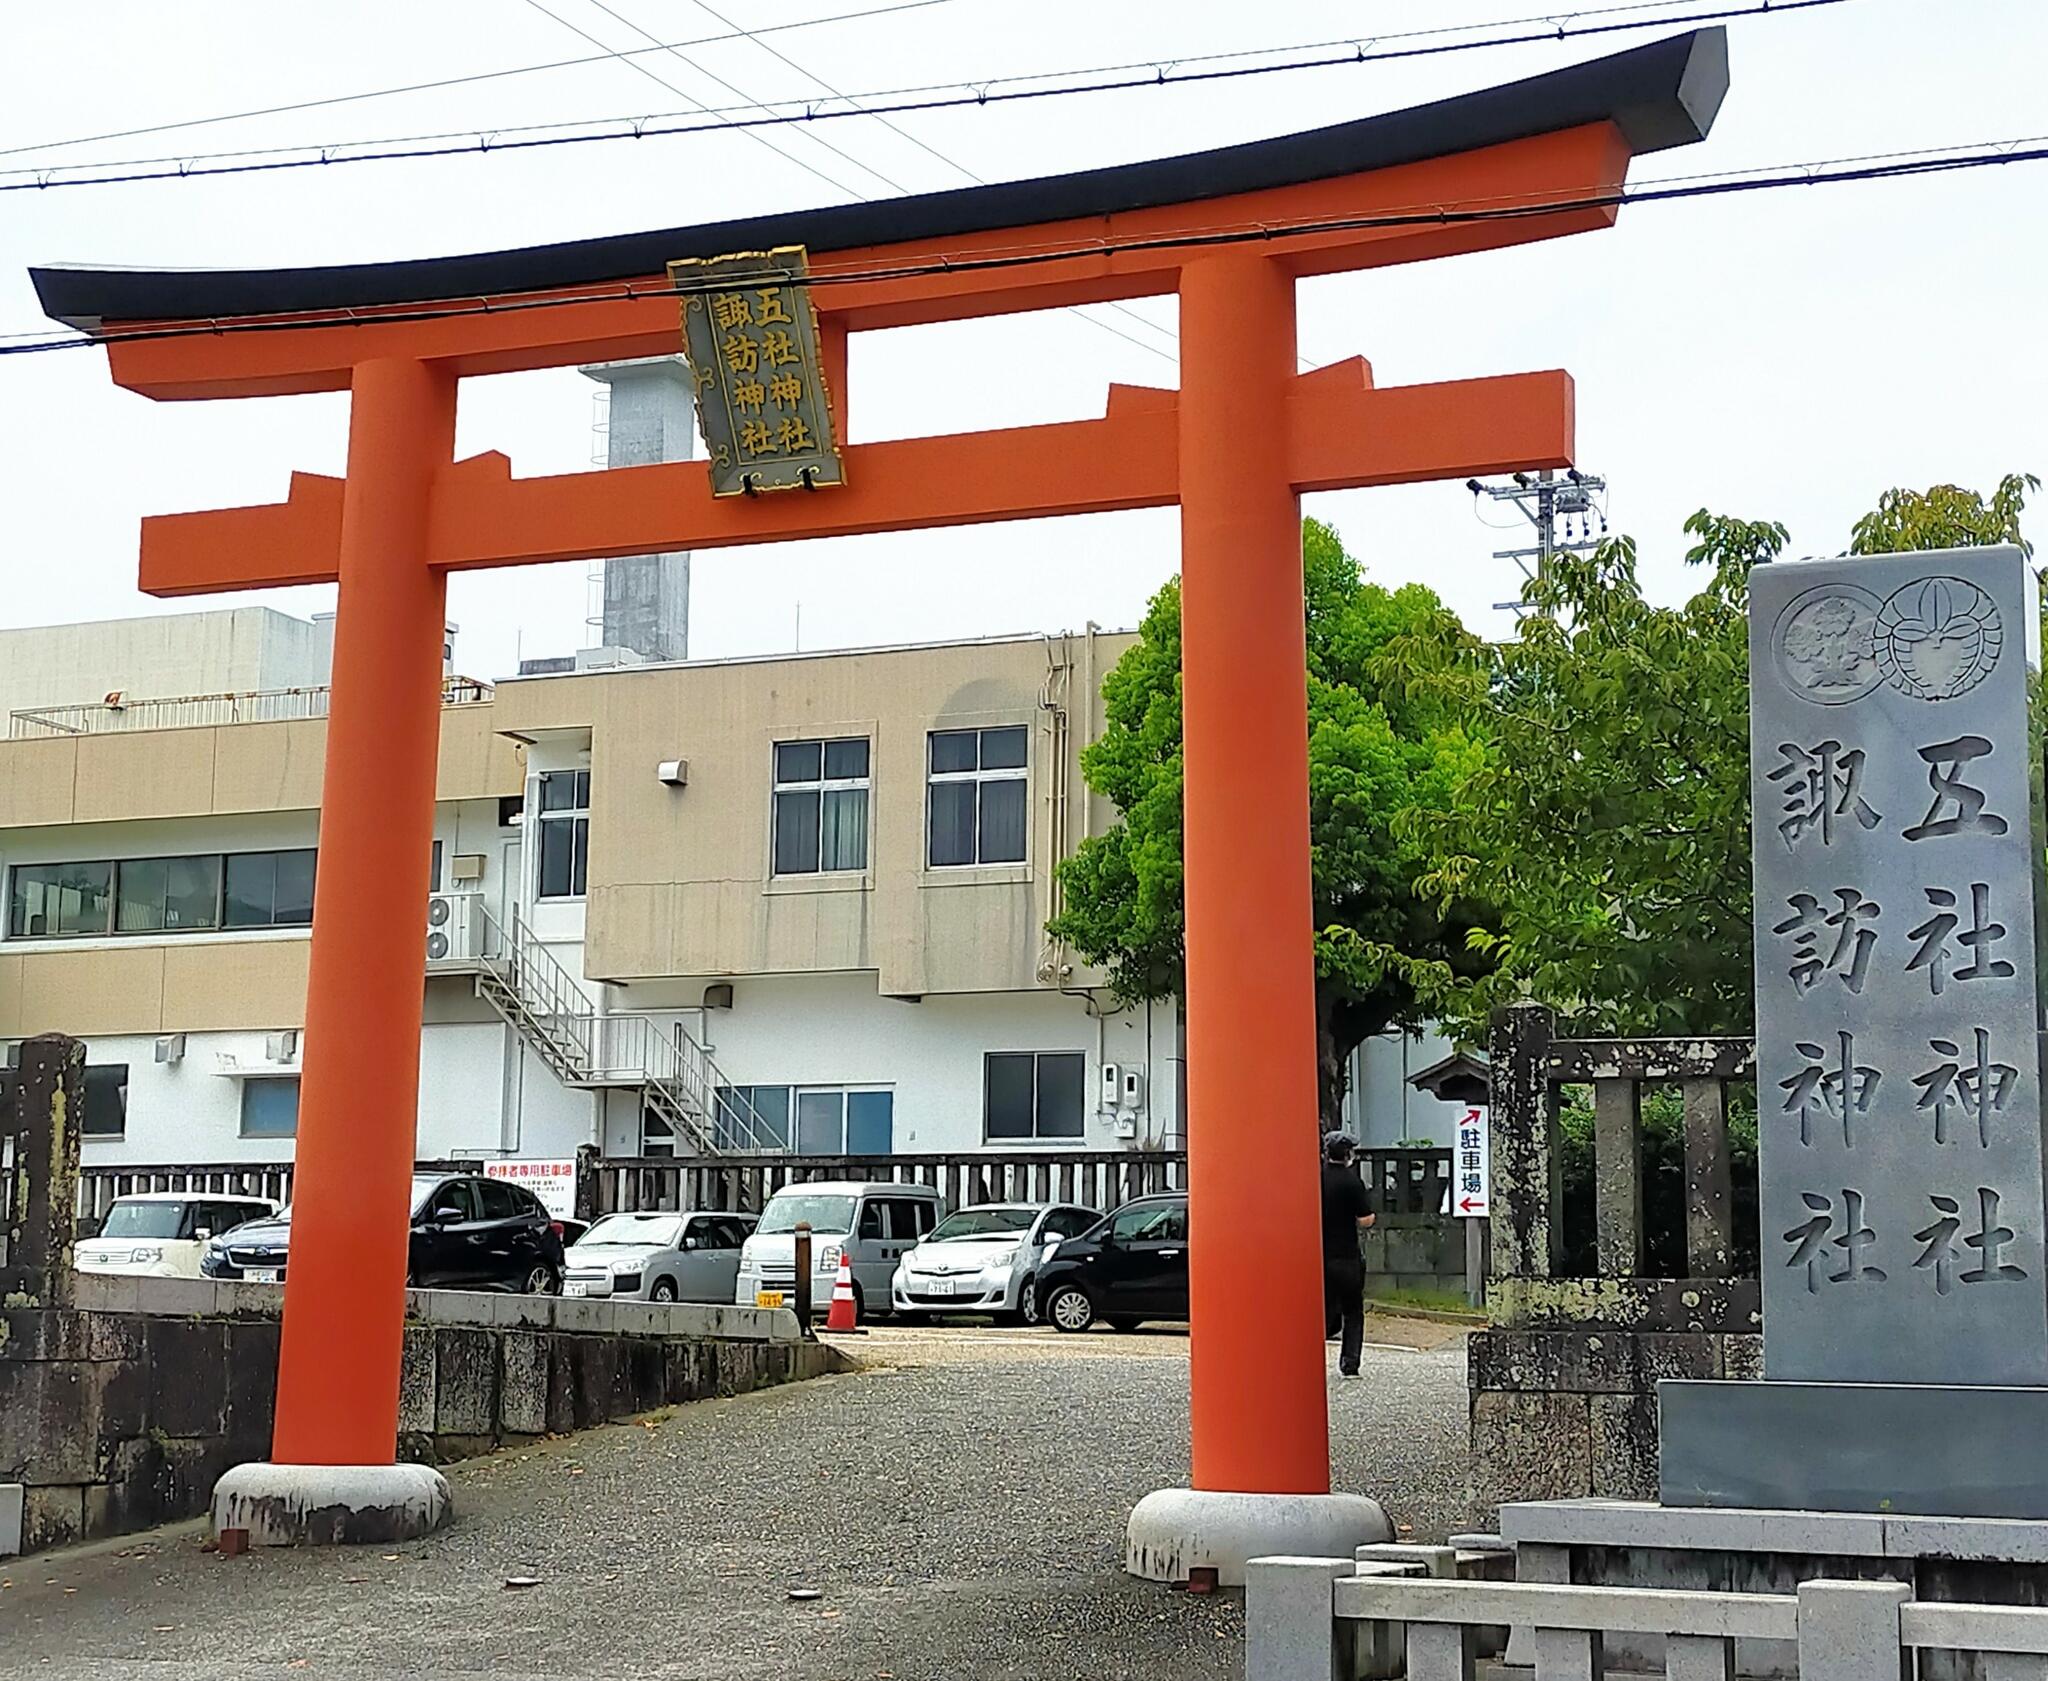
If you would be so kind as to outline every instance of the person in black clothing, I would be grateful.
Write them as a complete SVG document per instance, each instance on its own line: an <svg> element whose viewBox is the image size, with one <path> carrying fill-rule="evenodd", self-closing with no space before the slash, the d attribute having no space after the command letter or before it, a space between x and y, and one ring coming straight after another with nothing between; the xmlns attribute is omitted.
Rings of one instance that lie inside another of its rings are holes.
<svg viewBox="0 0 2048 1681"><path fill-rule="evenodd" d="M1340 1373L1348 1377L1359 1375L1364 1328L1363 1267L1359 1244L1360 1232L1374 1224L1367 1192L1354 1164L1355 1144L1349 1136L1334 1131L1324 1137L1321 1194L1326 1321L1326 1336L1342 1335L1339 1356Z"/></svg>

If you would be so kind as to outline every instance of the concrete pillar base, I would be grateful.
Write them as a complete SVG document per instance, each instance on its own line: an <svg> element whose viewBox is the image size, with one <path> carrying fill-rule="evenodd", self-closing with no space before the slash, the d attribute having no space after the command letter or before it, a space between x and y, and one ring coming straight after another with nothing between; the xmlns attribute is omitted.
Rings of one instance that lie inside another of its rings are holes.
<svg viewBox="0 0 2048 1681"><path fill-rule="evenodd" d="M1132 1512L1127 1533L1126 1570L1135 1577L1164 1582L1185 1582L1195 1569L1214 1569L1218 1586L1243 1586L1249 1559L1276 1556L1350 1558L1357 1546L1392 1541L1393 1528L1380 1504L1369 1497L1347 1494L1256 1494L1167 1489L1148 1494Z"/></svg>
<svg viewBox="0 0 2048 1681"><path fill-rule="evenodd" d="M418 1538L442 1526L453 1514L448 1482L436 1468L414 1464L355 1466L294 1465L253 1462L230 1469L217 1483L211 1504L214 1531L245 1530L250 1546L326 1545L368 1543L388 1544Z"/></svg>

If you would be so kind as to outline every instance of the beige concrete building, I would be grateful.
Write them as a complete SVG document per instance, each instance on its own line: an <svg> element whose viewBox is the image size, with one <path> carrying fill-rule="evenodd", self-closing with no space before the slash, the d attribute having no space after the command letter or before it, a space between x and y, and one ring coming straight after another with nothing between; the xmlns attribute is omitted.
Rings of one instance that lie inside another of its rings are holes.
<svg viewBox="0 0 2048 1681"><path fill-rule="evenodd" d="M1131 638L1095 632L760 659L654 665L481 686L455 685L444 709L422 1055L421 1156L561 1156L588 1142L615 1156L748 1148L867 1154L1155 1146L1180 1142L1179 1012L1170 1005L1124 1009L1044 931L1057 894L1054 865L1112 816L1083 786L1078 754L1100 732L1100 680ZM147 707L76 706L59 733L24 719L0 746L0 861L7 901L0 937L0 1041L55 1028L87 1037L92 1068L87 1162L184 1164L282 1157L292 1149L324 731L320 692L296 703L311 716L159 728Z"/></svg>

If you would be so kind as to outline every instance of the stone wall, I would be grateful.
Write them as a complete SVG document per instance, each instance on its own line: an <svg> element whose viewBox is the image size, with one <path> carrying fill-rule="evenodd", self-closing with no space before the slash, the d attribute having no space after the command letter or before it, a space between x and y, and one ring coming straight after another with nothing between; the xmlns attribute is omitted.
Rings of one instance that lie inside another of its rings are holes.
<svg viewBox="0 0 2048 1681"><path fill-rule="evenodd" d="M22 1485L20 1550L30 1552L202 1514L222 1471L270 1451L281 1289L203 1281L81 1278L72 1308L13 1307L0 1314L0 1485ZM406 1459L442 1461L633 1416L667 1405L739 1393L848 1368L844 1355L798 1336L793 1315L732 1308L593 1302L435 1291L411 1294L405 1334L398 1452Z"/></svg>
<svg viewBox="0 0 2048 1681"><path fill-rule="evenodd" d="M1667 1378L1755 1378L1761 1371L1761 1342L1755 1281L1556 1280L1496 1281L1489 1304L1493 1325L1468 1339L1472 1521L1490 1530L1503 1502L1581 1497L1656 1500L1658 1492L1657 1382Z"/></svg>
<svg viewBox="0 0 2048 1681"><path fill-rule="evenodd" d="M1462 1291L1465 1281L1465 1242L1463 1222L1447 1215L1381 1215L1374 1226L1362 1234L1361 1248L1368 1296L1380 1288L1410 1291Z"/></svg>
<svg viewBox="0 0 2048 1681"><path fill-rule="evenodd" d="M1654 1501L1658 1492L1657 1382L1669 1378L1755 1378L1761 1367L1761 1297L1758 1279L1736 1275L1727 1087L1754 1079L1753 1045L1743 1039L1558 1038L1553 1011L1526 1001L1496 1013L1490 1034L1492 1190L1489 1328L1469 1340L1470 1495L1474 1522L1490 1529L1503 1502L1590 1497ZM1653 1246L1646 1228L1640 1106L1646 1088L1675 1087L1683 1099L1682 1225ZM1593 1116L1593 1276L1563 1276L1564 1257L1586 1247L1567 1243L1559 1092L1565 1086L1590 1088ZM1685 1278L1647 1276L1651 1251L1683 1255Z"/></svg>

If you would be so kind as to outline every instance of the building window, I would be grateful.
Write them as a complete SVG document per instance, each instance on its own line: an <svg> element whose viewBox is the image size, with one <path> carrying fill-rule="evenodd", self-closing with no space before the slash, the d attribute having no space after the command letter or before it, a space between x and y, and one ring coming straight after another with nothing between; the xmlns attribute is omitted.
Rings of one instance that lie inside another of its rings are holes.
<svg viewBox="0 0 2048 1681"><path fill-rule="evenodd" d="M309 926L312 919L315 852L312 848L288 851L232 854L225 858L225 925L232 928Z"/></svg>
<svg viewBox="0 0 2048 1681"><path fill-rule="evenodd" d="M756 1149L789 1150L792 1090L788 1085L724 1086L718 1089L714 1141L719 1149Z"/></svg>
<svg viewBox="0 0 2048 1681"><path fill-rule="evenodd" d="M729 1086L719 1089L716 1140L720 1148L791 1149L802 1155L887 1155L893 1152L893 1091L886 1088Z"/></svg>
<svg viewBox="0 0 2048 1681"><path fill-rule="evenodd" d="M865 738L780 742L774 746L773 871L777 876L866 869L868 858L870 742Z"/></svg>
<svg viewBox="0 0 2048 1681"><path fill-rule="evenodd" d="M121 1138L125 1133L129 1070L126 1064L87 1067L84 1071L81 1134L88 1138Z"/></svg>
<svg viewBox="0 0 2048 1681"><path fill-rule="evenodd" d="M126 1064L90 1065L83 1070L82 1137L121 1138L125 1133L129 1070ZM10 1072L19 1069L21 1042L13 1041L5 1047L4 1068Z"/></svg>
<svg viewBox="0 0 2048 1681"><path fill-rule="evenodd" d="M799 1088L796 1093L796 1151L803 1155L887 1155L893 1148L893 1092L885 1090L849 1090L845 1088Z"/></svg>
<svg viewBox="0 0 2048 1681"><path fill-rule="evenodd" d="M928 864L934 868L1022 862L1026 857L1028 731L1023 725L985 729L932 732L929 737Z"/></svg>
<svg viewBox="0 0 2048 1681"><path fill-rule="evenodd" d="M217 856L129 859L117 862L115 931L123 934L217 928L220 924L222 859Z"/></svg>
<svg viewBox="0 0 2048 1681"><path fill-rule="evenodd" d="M1031 1140L1080 1140L1084 1135L1085 1054L1079 1052L988 1053L985 1057L985 1137L988 1142Z"/></svg>
<svg viewBox="0 0 2048 1681"><path fill-rule="evenodd" d="M112 864L103 862L16 865L11 872L9 936L33 938L101 934L109 932L112 904Z"/></svg>
<svg viewBox="0 0 2048 1681"><path fill-rule="evenodd" d="M539 898L581 898L586 894L589 824L590 772L561 770L539 774Z"/></svg>
<svg viewBox="0 0 2048 1681"><path fill-rule="evenodd" d="M315 852L311 848L282 852L194 855L15 866L10 875L8 933L13 939L173 933L310 925Z"/></svg>
<svg viewBox="0 0 2048 1681"><path fill-rule="evenodd" d="M298 1077L249 1077L242 1080L240 1130L243 1138L294 1138L297 1131L300 1084Z"/></svg>

